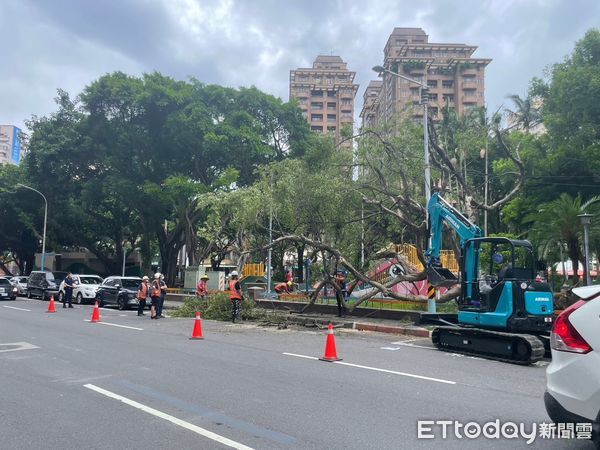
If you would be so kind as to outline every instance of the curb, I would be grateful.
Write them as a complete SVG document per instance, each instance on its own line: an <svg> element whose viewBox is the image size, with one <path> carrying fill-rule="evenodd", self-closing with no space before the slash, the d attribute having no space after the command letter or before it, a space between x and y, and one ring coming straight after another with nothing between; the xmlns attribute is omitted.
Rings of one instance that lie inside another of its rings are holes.
<svg viewBox="0 0 600 450"><path fill-rule="evenodd" d="M379 324L345 320L335 317L328 318L323 317L298 316L293 314L286 317L287 322L305 326L320 326L325 327L330 323L339 328L343 328L352 329L360 331L367 331L427 338L431 337L431 331L426 328L410 325L403 326L401 325L379 325ZM163 309L177 309L179 305L165 305Z"/></svg>

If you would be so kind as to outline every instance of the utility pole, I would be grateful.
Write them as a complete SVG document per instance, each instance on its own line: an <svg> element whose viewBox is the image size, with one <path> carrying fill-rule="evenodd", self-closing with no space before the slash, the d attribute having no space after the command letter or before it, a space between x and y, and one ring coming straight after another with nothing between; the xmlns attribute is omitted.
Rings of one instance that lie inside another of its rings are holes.
<svg viewBox="0 0 600 450"><path fill-rule="evenodd" d="M591 280L590 267L589 242L589 230L591 223L592 214L585 213L577 216L580 218L584 228L584 242L585 264L586 282L586 286L590 286L592 284ZM575 274L577 273L577 269L573 268Z"/></svg>

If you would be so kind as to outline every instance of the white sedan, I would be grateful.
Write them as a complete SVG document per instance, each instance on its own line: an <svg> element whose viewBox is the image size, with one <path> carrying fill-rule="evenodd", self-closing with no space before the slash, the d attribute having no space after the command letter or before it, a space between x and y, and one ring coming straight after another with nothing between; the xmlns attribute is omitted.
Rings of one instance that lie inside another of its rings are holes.
<svg viewBox="0 0 600 450"><path fill-rule="evenodd" d="M96 297L96 292L103 279L96 275L72 275L74 284L73 295L73 302L79 304L93 301ZM60 303L65 295L64 286L65 283L63 279L59 287L58 299Z"/></svg>
<svg viewBox="0 0 600 450"><path fill-rule="evenodd" d="M578 301L563 311L556 320L551 335L552 362L547 369L547 387L544 399L548 414L555 423L574 423L577 428L592 435L596 444L600 449L600 285L572 289L573 293L579 297Z"/></svg>

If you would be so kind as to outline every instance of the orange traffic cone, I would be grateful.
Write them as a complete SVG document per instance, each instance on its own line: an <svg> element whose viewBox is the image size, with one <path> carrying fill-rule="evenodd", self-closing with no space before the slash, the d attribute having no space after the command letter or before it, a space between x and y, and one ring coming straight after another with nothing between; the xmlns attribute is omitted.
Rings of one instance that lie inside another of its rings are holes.
<svg viewBox="0 0 600 450"><path fill-rule="evenodd" d="M50 313L56 313L55 301L53 296L51 296L49 303L47 312Z"/></svg>
<svg viewBox="0 0 600 450"><path fill-rule="evenodd" d="M189 339L192 340L199 340L203 339L202 326L201 324L200 311L196 312L196 316L193 330L192 335Z"/></svg>
<svg viewBox="0 0 600 450"><path fill-rule="evenodd" d="M92 316L90 322L94 323L95 322L100 322L100 318L99 307L98 301L96 301L93 311Z"/></svg>
<svg viewBox="0 0 600 450"><path fill-rule="evenodd" d="M342 359L337 356L333 325L330 323L328 326L327 337L326 342L325 353L323 357L318 359L324 361L332 362L334 361L338 361Z"/></svg>

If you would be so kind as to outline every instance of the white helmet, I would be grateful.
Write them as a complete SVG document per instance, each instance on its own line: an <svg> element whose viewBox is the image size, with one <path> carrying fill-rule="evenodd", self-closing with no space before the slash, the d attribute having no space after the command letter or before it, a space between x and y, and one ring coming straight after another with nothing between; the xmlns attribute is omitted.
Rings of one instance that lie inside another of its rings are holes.
<svg viewBox="0 0 600 450"><path fill-rule="evenodd" d="M160 278L161 277L161 273L159 272L155 273L154 276L155 280L156 278Z"/></svg>
<svg viewBox="0 0 600 450"><path fill-rule="evenodd" d="M230 276L234 277L232 276L238 276L238 272L234 270L234 272L233 270L230 274Z"/></svg>

